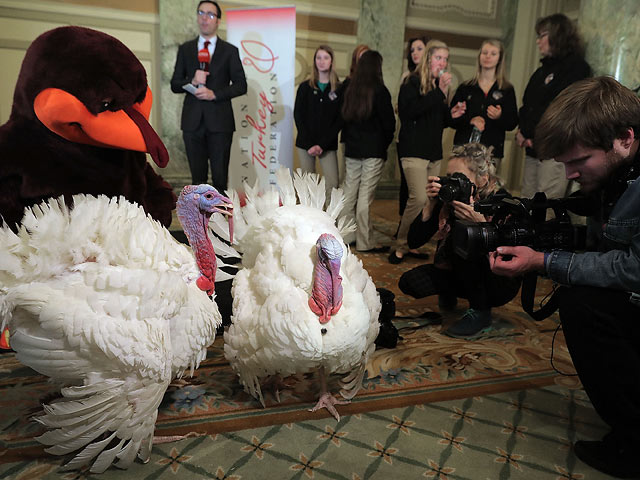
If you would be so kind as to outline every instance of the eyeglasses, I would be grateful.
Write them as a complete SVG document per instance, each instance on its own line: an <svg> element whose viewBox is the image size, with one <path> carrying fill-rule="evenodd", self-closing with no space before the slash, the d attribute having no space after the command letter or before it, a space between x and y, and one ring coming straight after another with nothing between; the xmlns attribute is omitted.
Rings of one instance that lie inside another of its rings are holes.
<svg viewBox="0 0 640 480"><path fill-rule="evenodd" d="M210 19L213 20L219 16L216 13L203 11L202 10L198 10L197 13L197 15L201 17L206 16Z"/></svg>
<svg viewBox="0 0 640 480"><path fill-rule="evenodd" d="M544 37L548 35L548 32L544 31L545 32L541 32L536 35L536 37L538 40L543 38Z"/></svg>

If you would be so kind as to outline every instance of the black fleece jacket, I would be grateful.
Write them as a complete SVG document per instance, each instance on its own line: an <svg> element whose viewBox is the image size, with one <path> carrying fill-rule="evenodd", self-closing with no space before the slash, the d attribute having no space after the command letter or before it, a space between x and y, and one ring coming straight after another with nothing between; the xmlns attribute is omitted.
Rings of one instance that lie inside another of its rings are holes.
<svg viewBox="0 0 640 480"><path fill-rule="evenodd" d="M486 96L478 84L463 83L458 88L451 103L451 107L460 102L466 102L466 110L464 115L451 121L451 126L456 129L454 144L461 145L468 143L472 133L473 127L469 122L473 118L477 116L483 117L485 121L485 128L482 133L480 141L484 146L494 146L493 157L503 158L505 132L512 130L517 126L518 122L517 106L514 88L510 84L499 90L497 82L494 83ZM497 120L490 119L487 115L487 109L489 105L500 106L502 110L501 116Z"/></svg>
<svg viewBox="0 0 640 480"><path fill-rule="evenodd" d="M341 117L340 113L341 103L341 88L331 92L329 84L323 93L317 86L312 88L306 79L298 88L294 108L294 115L297 131L296 146L306 150L315 145L319 145L324 151L337 150L338 142L338 133L341 127Z"/></svg>
<svg viewBox="0 0 640 480"><path fill-rule="evenodd" d="M387 158L387 150L393 138L395 131L395 116L389 91L384 85L379 85L374 94L372 114L366 119L359 122L344 121L341 138L345 145L345 156L352 158Z"/></svg>
<svg viewBox="0 0 640 480"><path fill-rule="evenodd" d="M563 90L572 83L591 76L591 68L582 56L575 54L570 54L564 57L544 57L541 61L542 65L533 73L526 87L523 98L523 104L519 112L520 131L525 138L534 140L535 129L543 114L553 99ZM527 155L537 158L535 150L527 147Z"/></svg>
<svg viewBox="0 0 640 480"><path fill-rule="evenodd" d="M400 157L414 157L436 161L443 158L442 145L442 136L444 128L450 125L451 119L449 108L444 93L437 87L423 96L420 92L420 80L416 74L411 74L400 88L398 100L398 112L401 124L398 140L399 140L398 151Z"/></svg>

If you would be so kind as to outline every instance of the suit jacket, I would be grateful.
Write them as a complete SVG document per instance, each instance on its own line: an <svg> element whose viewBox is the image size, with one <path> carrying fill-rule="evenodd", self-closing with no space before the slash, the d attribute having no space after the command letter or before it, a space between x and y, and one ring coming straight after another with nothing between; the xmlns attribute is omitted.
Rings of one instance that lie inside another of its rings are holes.
<svg viewBox="0 0 640 480"><path fill-rule="evenodd" d="M181 130L186 131L195 131L204 120L207 130L215 132L230 132L235 131L235 124L231 102L232 98L245 94L247 90L247 83L237 47L217 37L215 50L210 63L206 86L215 93L216 99L212 101L200 100L182 88L184 84L191 82L196 70L200 68L198 60L198 38L184 43L179 47L171 83L171 90L175 93L185 93L181 121Z"/></svg>

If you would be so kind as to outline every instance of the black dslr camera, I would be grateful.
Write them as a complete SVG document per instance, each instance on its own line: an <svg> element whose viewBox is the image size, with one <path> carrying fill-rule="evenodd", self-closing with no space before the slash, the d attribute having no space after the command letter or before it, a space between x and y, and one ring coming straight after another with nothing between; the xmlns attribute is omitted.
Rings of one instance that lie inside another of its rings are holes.
<svg viewBox="0 0 640 480"><path fill-rule="evenodd" d="M463 258L468 258L489 253L499 246L528 246L538 251L561 250L575 251L585 248L586 238L586 225L572 225L568 211L581 214L589 200L582 197L572 197L548 200L543 192L539 192L531 199L519 198L506 195L496 195L474 204L474 210L492 218L490 222L479 222L457 221L453 230L453 244L455 252ZM546 221L546 212L550 207L555 213L555 219Z"/></svg>
<svg viewBox="0 0 640 480"><path fill-rule="evenodd" d="M450 175L440 177L439 183L442 185L438 193L438 199L445 203L449 203L455 201L459 201L468 204L470 198L475 192L476 188L474 184L469 180L467 176L460 172L456 172Z"/></svg>

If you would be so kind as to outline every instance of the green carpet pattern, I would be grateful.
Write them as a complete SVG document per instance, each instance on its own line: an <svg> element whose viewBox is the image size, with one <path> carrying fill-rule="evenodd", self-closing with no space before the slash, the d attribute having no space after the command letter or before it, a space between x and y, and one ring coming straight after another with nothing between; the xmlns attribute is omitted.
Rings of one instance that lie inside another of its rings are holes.
<svg viewBox="0 0 640 480"><path fill-rule="evenodd" d="M561 330L556 337L557 315L536 324L522 311L518 298L494 311L493 329L472 341L448 338L441 332L464 312L467 303L461 300L457 311L438 316L437 297L417 300L403 296L396 286L401 273L425 261L409 257L399 265L389 265L386 254L359 254L377 286L388 288L396 294L397 317L394 321L403 336L396 349L378 349L368 363L364 387L349 405L337 406L342 417L339 424L324 411L308 413L317 398L317 383L310 373L291 380L281 394L281 404L265 391L266 410L243 391L222 353L222 337L216 339L191 386L168 392L158 414L157 435L198 434L177 442L155 445L148 465L137 463L124 473L113 468L98 476L86 471L58 472L63 459L47 455L33 437L43 432L42 427L28 419L60 390L44 377L19 364L13 354L0 355L0 479L164 479L168 478L261 479L391 479L407 478L491 480L514 479L607 479L577 460L570 447L576 439L599 439L606 431L574 376L560 376L550 365L553 344L556 369L570 374L574 372ZM379 216L374 221L382 242L387 244L397 224ZM542 283L539 299L551 288L548 281ZM422 251L432 253L434 245L429 243Z"/></svg>
<svg viewBox="0 0 640 480"><path fill-rule="evenodd" d="M101 475L92 475L88 471L58 472L58 458L41 458L0 465L0 478L73 480L134 478L147 480L184 478L241 479L334 479L338 480L387 479L480 480L484 479L599 480L610 478L591 469L577 460L569 445L578 438L599 438L606 431L582 391L557 386L439 402L344 416L339 423L327 418L196 437L154 446L150 462L145 465L137 463L125 472L112 469Z"/></svg>

